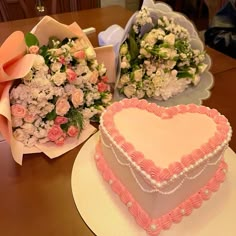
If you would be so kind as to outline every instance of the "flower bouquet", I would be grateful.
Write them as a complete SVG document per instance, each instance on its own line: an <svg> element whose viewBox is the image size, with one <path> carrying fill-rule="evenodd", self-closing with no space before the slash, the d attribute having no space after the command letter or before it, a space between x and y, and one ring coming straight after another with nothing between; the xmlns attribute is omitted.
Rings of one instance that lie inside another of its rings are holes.
<svg viewBox="0 0 236 236"><path fill-rule="evenodd" d="M134 97L147 99L160 105L168 106L186 103L195 103L200 104L202 99L209 97L209 89L213 83L213 78L210 72L208 71L211 63L209 56L205 53L203 45L193 24L183 15L172 10L167 4L161 3L154 4L153 1L145 0L141 10L133 14L123 31L117 28L113 29L111 27L107 29L107 32L103 32L104 39L108 33L117 38L116 32L122 35L120 42L114 42L118 52L118 72L115 90L115 100L119 100L125 97L131 98Z"/></svg>
<svg viewBox="0 0 236 236"><path fill-rule="evenodd" d="M98 121L100 113L110 104L112 98L108 78L106 74L107 70L104 64L98 62L95 51L91 44L78 25L73 25L69 28L57 22L51 18L47 17L31 32L25 35L25 43L26 55L30 55L30 61L27 66L28 70L21 75L18 80L7 82L3 87L0 109L3 118L1 106L6 98L10 111L8 115L4 114L8 121L8 128L12 129L4 132L7 140L10 143L13 155L17 162L21 163L23 153L28 153L41 151L52 158L60 155L71 149L79 144L89 137L96 129L90 125L90 121ZM49 31L45 33L43 25L46 24ZM20 155L17 154L21 149ZM25 66L24 62L21 66Z"/></svg>

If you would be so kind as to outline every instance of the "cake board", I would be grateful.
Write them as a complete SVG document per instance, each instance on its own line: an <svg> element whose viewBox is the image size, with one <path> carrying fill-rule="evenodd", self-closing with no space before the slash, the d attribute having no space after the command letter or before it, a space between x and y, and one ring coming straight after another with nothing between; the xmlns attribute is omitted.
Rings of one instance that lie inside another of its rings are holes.
<svg viewBox="0 0 236 236"><path fill-rule="evenodd" d="M137 236L147 236L147 234L142 228L138 226L131 214L128 212L127 208L120 200L118 196L114 194L106 182L105 182L97 169L94 158L95 147L99 137L99 131L84 144L77 156L72 171L71 182L73 195L76 206L81 216L90 229L98 236L118 236L122 235ZM161 231L160 236L208 236L212 235L217 236L232 236L236 235L235 223L236 215L236 186L235 182L236 176L236 155L229 147L225 154L225 159L229 167L226 179L217 192L213 194L210 200L203 202L202 206L198 209L194 209L191 215L183 218L181 222L177 224L173 224L169 230Z"/></svg>

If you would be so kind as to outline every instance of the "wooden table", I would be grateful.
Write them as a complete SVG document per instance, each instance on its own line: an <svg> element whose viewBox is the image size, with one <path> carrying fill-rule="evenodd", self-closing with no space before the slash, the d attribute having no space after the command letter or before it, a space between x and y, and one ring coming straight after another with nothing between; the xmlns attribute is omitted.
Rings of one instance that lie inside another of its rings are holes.
<svg viewBox="0 0 236 236"><path fill-rule="evenodd" d="M50 236L65 236L87 236L94 235L86 225L80 216L74 203L71 187L71 175L73 163L82 145L58 158L51 160L42 154L24 155L23 167L16 164L11 156L6 156L5 149L1 147L0 154L0 235L7 236ZM207 52L212 58L213 64L211 70L215 78L215 84L212 90L212 94L210 98L204 101L204 105L216 108L222 113L227 116L234 130L236 130L236 111L234 102L236 82L235 78L236 72L236 60L226 56L212 49L206 48ZM53 16L61 22L69 24L75 21L83 28L94 26L97 32L89 36L94 46L98 46L97 34L112 24L118 24L124 27L132 12L118 6L112 6L106 8L87 10L79 12L67 13ZM41 18L31 18L33 19L21 20L4 23L0 23L1 34L0 39L0 45L6 37L15 30L29 31ZM233 135L230 145L233 150L236 151L236 135Z"/></svg>

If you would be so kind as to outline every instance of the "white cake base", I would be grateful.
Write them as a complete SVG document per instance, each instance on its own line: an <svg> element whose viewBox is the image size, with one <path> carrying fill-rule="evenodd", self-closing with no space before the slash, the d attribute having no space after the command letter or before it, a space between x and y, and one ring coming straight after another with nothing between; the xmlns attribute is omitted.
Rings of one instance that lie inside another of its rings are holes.
<svg viewBox="0 0 236 236"><path fill-rule="evenodd" d="M78 154L73 167L71 180L73 197L78 210L85 222L97 236L118 236L122 235L137 236L148 236L142 228L137 225L135 221L119 198L115 195L107 184L100 175L96 167L94 159L95 146L99 137L99 131L86 142ZM218 192L214 193L209 201L204 201L200 209L194 209L193 213L188 217L184 217L180 223L172 225L169 230L160 232L160 236L174 236L178 235L185 236L204 236L209 235L220 236L224 235L231 236L235 236L236 202L235 204L236 194L236 186L235 182L236 176L236 155L230 148L226 150L225 159L229 166L229 170L225 181L220 187Z"/></svg>

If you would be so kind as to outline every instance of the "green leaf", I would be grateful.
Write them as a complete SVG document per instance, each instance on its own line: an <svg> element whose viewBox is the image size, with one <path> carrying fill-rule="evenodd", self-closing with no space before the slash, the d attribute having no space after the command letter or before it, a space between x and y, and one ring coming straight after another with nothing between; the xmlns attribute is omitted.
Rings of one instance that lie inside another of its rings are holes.
<svg viewBox="0 0 236 236"><path fill-rule="evenodd" d="M25 36L25 41L27 46L29 47L34 45L39 46L39 42L36 36L33 34L29 32L29 34L28 32Z"/></svg>
<svg viewBox="0 0 236 236"><path fill-rule="evenodd" d="M129 37L129 46L130 50L131 60L136 59L138 57L139 51L137 43L135 40L135 38L131 37Z"/></svg>
<svg viewBox="0 0 236 236"><path fill-rule="evenodd" d="M192 78L193 76L193 75L186 71L178 71L177 77L180 78Z"/></svg>
<svg viewBox="0 0 236 236"><path fill-rule="evenodd" d="M57 116L56 111L54 108L51 112L46 115L46 119L49 120L54 120L56 117Z"/></svg>
<svg viewBox="0 0 236 236"><path fill-rule="evenodd" d="M70 109L66 115L66 117L68 117L71 123L76 126L81 128L80 129L84 128L83 127L83 116L78 110L74 108L70 108Z"/></svg>

